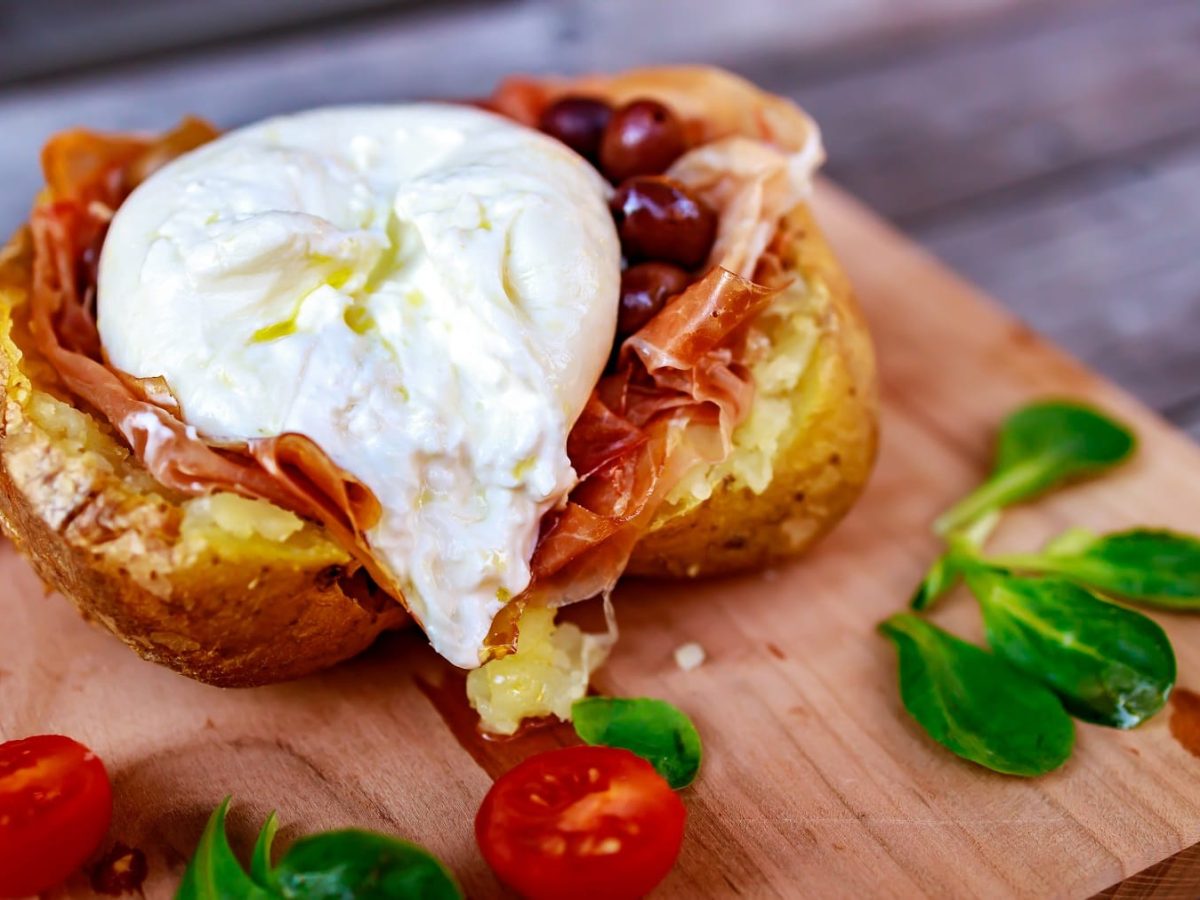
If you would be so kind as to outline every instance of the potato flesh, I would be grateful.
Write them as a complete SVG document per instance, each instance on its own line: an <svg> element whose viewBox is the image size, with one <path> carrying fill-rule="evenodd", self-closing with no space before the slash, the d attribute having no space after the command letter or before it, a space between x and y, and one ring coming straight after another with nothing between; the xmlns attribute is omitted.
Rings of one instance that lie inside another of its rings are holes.
<svg viewBox="0 0 1200 900"><path fill-rule="evenodd" d="M688 511L711 497L722 483L733 489L745 486L758 495L770 485L783 438L789 431L793 417L793 395L806 372L820 336L820 328L810 313L814 306L809 287L798 277L756 320L749 342L749 351L759 356L749 367L755 387L754 403L747 418L732 432L732 452L721 462L695 470L673 489L658 517L660 521ZM825 290L824 285L817 284L815 290Z"/></svg>
<svg viewBox="0 0 1200 900"><path fill-rule="evenodd" d="M0 349L5 361L5 400L17 407L6 416L7 420L19 414L26 419L24 428L13 427L5 446L5 464L20 474L21 460L42 456L39 447L51 447L94 477L119 478L129 488L141 493L147 504L166 504L166 492L115 438L106 424L53 395L38 383L36 359L26 354L16 341L29 342L24 293L5 285L0 294L0 312ZM249 559L266 564L276 562L322 566L349 562L349 555L325 536L319 527L265 501L244 498L226 492L179 501L178 533L172 527L157 535L160 559L143 561L165 573L186 568L204 557Z"/></svg>
<svg viewBox="0 0 1200 900"><path fill-rule="evenodd" d="M555 623L555 610L531 606L523 612L519 622L519 645L516 653L490 662L470 672L467 678L468 701L480 716L481 726L486 732L503 735L515 734L523 720L551 716L570 721L572 704L586 694L591 673L604 661L610 644L608 635L587 635L572 623Z"/></svg>

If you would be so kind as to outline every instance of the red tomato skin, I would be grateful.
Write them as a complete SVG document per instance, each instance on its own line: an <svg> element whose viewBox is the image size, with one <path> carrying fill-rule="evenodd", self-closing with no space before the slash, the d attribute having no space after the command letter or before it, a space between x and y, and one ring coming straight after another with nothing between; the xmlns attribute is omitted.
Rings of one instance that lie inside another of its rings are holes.
<svg viewBox="0 0 1200 900"><path fill-rule="evenodd" d="M96 851L108 831L112 813L112 788L102 762L87 747L62 735L41 735L0 744L0 897L29 897L61 883Z"/></svg>
<svg viewBox="0 0 1200 900"><path fill-rule="evenodd" d="M500 880L529 900L632 900L646 895L670 872L682 846L686 809L678 796L647 761L623 749L587 746L554 750L531 757L498 779L484 800L476 818L476 839L483 855ZM550 803L531 805L530 793L550 793ZM605 850L605 839L620 841L617 851ZM558 780L547 787L546 774Z"/></svg>

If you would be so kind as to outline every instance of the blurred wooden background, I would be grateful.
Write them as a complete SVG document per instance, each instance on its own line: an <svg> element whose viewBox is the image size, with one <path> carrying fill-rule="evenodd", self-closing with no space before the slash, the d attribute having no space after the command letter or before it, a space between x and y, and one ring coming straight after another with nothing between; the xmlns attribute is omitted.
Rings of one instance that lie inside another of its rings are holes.
<svg viewBox="0 0 1200 900"><path fill-rule="evenodd" d="M651 62L707 61L725 65L801 102L823 123L830 152L828 174L1040 329L1200 438L1200 4L1194 0L512 0L490 3L350 0L0 0L0 230L19 223L37 186L36 154L41 141L57 128L78 124L104 128L162 128L189 111L231 126L271 113L326 103L480 93L511 70L576 72Z"/></svg>

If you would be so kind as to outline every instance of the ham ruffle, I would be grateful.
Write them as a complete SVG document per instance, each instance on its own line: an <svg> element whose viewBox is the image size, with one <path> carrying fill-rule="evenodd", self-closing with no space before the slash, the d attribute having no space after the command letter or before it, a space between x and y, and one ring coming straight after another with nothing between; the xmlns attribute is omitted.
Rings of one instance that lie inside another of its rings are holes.
<svg viewBox="0 0 1200 900"><path fill-rule="evenodd" d="M361 482L336 466L312 440L298 433L219 446L205 440L181 420L179 407L162 378L137 379L106 365L93 313L98 259L109 220L126 195L159 166L216 136L216 130L199 120L189 119L172 132L154 140L69 131L54 137L44 149L42 160L48 189L33 211L30 224L34 250L30 300L32 332L39 350L69 390L107 419L158 482L185 495L201 495L223 490L268 501L319 522L385 586L388 578L369 550L365 535L381 515L377 499Z"/></svg>
<svg viewBox="0 0 1200 900"><path fill-rule="evenodd" d="M718 463L730 452L733 429L748 416L754 387L744 363L746 328L784 285L783 267L768 249L783 216L805 197L823 156L817 126L797 107L723 71L697 67L637 70L615 76L590 76L574 80L517 78L506 80L484 106L523 123L535 126L546 106L565 94L596 96L615 106L639 98L656 98L683 119L691 150L678 159L666 174L699 195L719 214L719 228L707 271L621 346L616 371L603 377L570 436L567 449L580 480L563 508L546 516L532 562L533 579L529 589L497 617L488 645L496 652L511 648L522 601L558 605L611 590L668 494L695 466Z"/></svg>
<svg viewBox="0 0 1200 900"><path fill-rule="evenodd" d="M517 619L525 603L562 604L610 590L668 494L696 466L718 462L730 452L732 431L748 414L754 389L744 362L746 328L782 286L782 268L768 248L782 216L803 197L822 154L816 127L798 108L724 72L701 68L675 68L572 80L513 79L505 82L485 105L518 121L534 125L546 105L565 93L587 93L617 104L642 96L661 100L683 118L692 148L667 173L703 197L719 213L720 223L708 271L620 347L615 370L603 376L569 435L567 451L580 480L560 507L545 516L533 557L531 586L498 615L487 646L492 656L514 649ZM400 602L404 597L371 552L366 535L381 513L369 488L335 465L310 439L296 433L233 445L208 442L181 419L178 404L161 378L135 379L106 365L93 315L98 255L110 217L126 195L160 165L216 136L214 128L189 119L173 132L154 140L71 131L53 138L42 155L48 190L33 211L34 265L30 310L35 341L68 389L108 420L159 483L187 496L226 491L266 500L319 522Z"/></svg>

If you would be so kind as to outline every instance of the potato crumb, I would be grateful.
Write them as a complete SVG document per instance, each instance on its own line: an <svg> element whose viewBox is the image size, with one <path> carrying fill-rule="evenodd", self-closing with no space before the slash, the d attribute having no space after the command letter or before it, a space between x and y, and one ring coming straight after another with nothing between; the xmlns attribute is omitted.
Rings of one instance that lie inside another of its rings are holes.
<svg viewBox="0 0 1200 900"><path fill-rule="evenodd" d="M691 642L678 646L674 652L675 663L682 671L692 671L705 661L706 653L704 649L699 643Z"/></svg>

